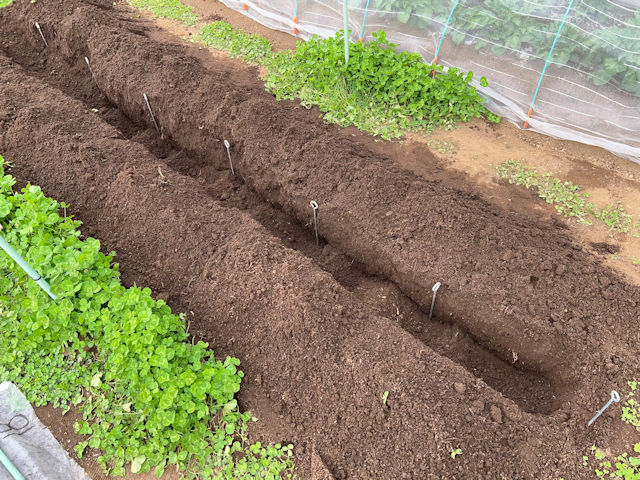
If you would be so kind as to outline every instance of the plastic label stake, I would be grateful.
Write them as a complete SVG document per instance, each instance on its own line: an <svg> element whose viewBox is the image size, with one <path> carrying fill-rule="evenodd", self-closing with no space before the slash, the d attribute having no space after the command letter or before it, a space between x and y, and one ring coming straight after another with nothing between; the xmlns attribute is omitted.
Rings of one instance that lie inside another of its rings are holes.
<svg viewBox="0 0 640 480"><path fill-rule="evenodd" d="M620 401L620 397L617 391L613 390L612 392L611 390L611 397L610 399L596 414L588 423L588 426L591 426L599 416L601 416L608 407L613 403L617 403Z"/></svg>
<svg viewBox="0 0 640 480"><path fill-rule="evenodd" d="M150 104L148 97L145 92L144 94L143 92L143 97L145 101L149 111L154 124L157 131L160 132L160 130Z"/></svg>
<svg viewBox="0 0 640 480"><path fill-rule="evenodd" d="M228 156L230 166L231 170L233 176L235 176L234 165L233 167L232 159L230 153L230 143L226 140L224 140L224 145L225 145Z"/></svg>
<svg viewBox="0 0 640 480"><path fill-rule="evenodd" d="M0 246L27 274L34 281L55 301L58 297L52 293L49 285L36 270L29 265L20 254L15 251L2 235L0 235Z"/></svg>
<svg viewBox="0 0 640 480"><path fill-rule="evenodd" d="M35 26L39 33L46 47L48 48L48 43L46 39L38 22L35 22Z"/></svg>
<svg viewBox="0 0 640 480"><path fill-rule="evenodd" d="M87 65L92 77L94 80L95 81L96 79L89 60L88 57L84 57Z"/></svg>
<svg viewBox="0 0 640 480"><path fill-rule="evenodd" d="M313 211L314 227L316 240L316 244L319 245L318 223L318 211L319 207L317 202L312 200L311 202L310 200L310 206L312 207Z"/></svg>
<svg viewBox="0 0 640 480"><path fill-rule="evenodd" d="M429 316L429 320L431 320L433 315L437 292L441 285L441 283L437 282L432 288L433 295L432 300Z"/></svg>

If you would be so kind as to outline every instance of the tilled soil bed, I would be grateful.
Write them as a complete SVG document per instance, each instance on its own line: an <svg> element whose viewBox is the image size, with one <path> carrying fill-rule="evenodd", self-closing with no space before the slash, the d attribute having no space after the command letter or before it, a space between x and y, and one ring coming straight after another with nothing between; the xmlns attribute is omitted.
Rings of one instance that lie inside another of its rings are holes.
<svg viewBox="0 0 640 480"><path fill-rule="evenodd" d="M174 309L188 311L192 334L241 359L248 379L240 401L261 416L264 434L296 442L300 477L313 478L310 457L314 451L336 478L586 478L581 457L593 443L628 448L635 435L618 421L613 409L589 430L585 424L614 388L624 391L626 382L637 375L639 349L635 327L640 314L640 288L629 284L575 244L559 224L540 223L502 210L464 189L449 188L440 182L421 179L395 165L389 158L363 147L294 102L278 103L246 72L225 61L206 66L186 47L168 43L107 1L74 0L63 2L21 0L0 12L0 151L13 164L17 179L41 185L47 194L74 205L88 232L119 252L126 282L151 285ZM309 201L318 201L321 246L315 244ZM428 320L432 284L441 281L433 322ZM236 177L230 175L223 139L229 139ZM161 132L156 132L142 94L149 98ZM32 24L38 20L50 42L46 49ZM463 455L451 458L453 448L462 448ZM390 392L386 406L381 400L384 391Z"/></svg>

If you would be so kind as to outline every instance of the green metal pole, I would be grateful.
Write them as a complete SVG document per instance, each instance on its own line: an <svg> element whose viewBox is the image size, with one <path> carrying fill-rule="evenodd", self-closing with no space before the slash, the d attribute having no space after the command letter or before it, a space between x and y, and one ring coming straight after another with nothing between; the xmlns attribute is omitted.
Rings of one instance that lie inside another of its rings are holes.
<svg viewBox="0 0 640 480"><path fill-rule="evenodd" d="M16 480L26 480L25 478L11 461L0 448L0 462L7 470L12 477Z"/></svg>
<svg viewBox="0 0 640 480"><path fill-rule="evenodd" d="M0 247L26 272L28 276L36 282L54 301L58 297L52 293L49 285L36 270L31 267L11 246L4 238L1 234L0 237Z"/></svg>
<svg viewBox="0 0 640 480"><path fill-rule="evenodd" d="M348 0L343 0L343 7L344 29L344 38L345 60L345 64L348 64L349 60L349 37L348 14Z"/></svg>

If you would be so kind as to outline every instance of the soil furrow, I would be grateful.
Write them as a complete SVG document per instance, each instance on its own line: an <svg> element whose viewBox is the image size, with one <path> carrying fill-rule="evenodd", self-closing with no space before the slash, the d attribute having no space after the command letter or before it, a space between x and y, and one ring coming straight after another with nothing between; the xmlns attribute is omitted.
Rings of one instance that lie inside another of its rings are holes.
<svg viewBox="0 0 640 480"><path fill-rule="evenodd" d="M22 43L19 50L10 44L7 48L14 59L32 74L62 90L69 95L82 101L91 108L96 107L101 117L119 130L124 137L141 143L173 169L196 178L206 185L209 196L222 201L221 205L245 210L287 246L302 252L380 314L396 320L404 328L437 352L460 364L528 412L549 413L553 408L556 397L551 383L543 374L521 368L502 358L476 341L469 333L459 327L453 319L439 316L432 320L392 282L367 274L366 268L325 242L319 249L305 225L274 206L264 202L240 180L233 179L219 166L208 164L198 157L187 153L167 139L162 140L153 127L147 130L146 125L129 120L97 89L83 60L79 67L74 67L47 52L43 60L40 49L26 49Z"/></svg>
<svg viewBox="0 0 640 480"><path fill-rule="evenodd" d="M434 282L443 281L435 313L441 318L451 318L489 349L500 352L504 359L544 373L566 400L598 364L636 364L618 338L627 336L640 314L638 300L640 289L630 285L579 246L555 225L538 224L497 208L475 196L415 177L381 156L365 150L341 136L315 116L292 103L278 103L265 92L232 84L221 72L209 72L193 58L180 54L183 50L107 27L94 27L88 37L88 46L101 90L130 117L148 121L141 93L146 92L151 99L164 134L202 159L203 164L223 167L228 162L220 140L231 139L237 170L251 188L304 223L311 219L310 199L320 203L320 234L332 245L366 267L368 272L395 282L403 292L428 311ZM162 72L171 80L159 82L156 72ZM598 339L590 334L597 327Z"/></svg>
<svg viewBox="0 0 640 480"><path fill-rule="evenodd" d="M8 59L0 57L0 147L13 162L20 178L27 178L44 186L46 192L74 204L108 247L136 257L138 264L148 267L143 279L166 285L166 295L188 294L195 315L191 322L193 334L242 357L249 382L266 393L275 411L291 427L290 436L299 443L300 456L318 451L337 478L438 478L456 471L478 478L494 478L500 473L528 479L530 471L516 457L515 443L525 449L530 434L550 440L542 449L550 456L555 452L552 439L568 426L549 422L540 433L530 417L461 367L425 347L390 320L375 314L303 255L286 247L245 213L212 200L200 182L172 171L136 143L119 138L118 132L85 109L83 105L21 72ZM452 464L449 449L464 442L465 456ZM387 406L380 401L383 391L390 392Z"/></svg>

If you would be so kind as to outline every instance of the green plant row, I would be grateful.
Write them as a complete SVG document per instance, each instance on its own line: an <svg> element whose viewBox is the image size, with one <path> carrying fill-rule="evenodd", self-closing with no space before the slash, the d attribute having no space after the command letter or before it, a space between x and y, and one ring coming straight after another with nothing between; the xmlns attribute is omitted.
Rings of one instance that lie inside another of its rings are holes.
<svg viewBox="0 0 640 480"><path fill-rule="evenodd" d="M264 65L266 86L279 99L299 99L307 107L318 106L328 121L344 126L354 125L363 130L389 138L401 136L404 129L430 129L441 126L451 126L456 122L483 117L496 123L500 119L487 110L475 88L469 85L473 77L472 72L464 73L452 67L446 73L441 66L425 64L417 53L396 52L397 45L389 43L384 32L374 33L374 40L366 44L351 42L349 62L345 66L343 32L338 32L335 37L324 39L315 37L306 42L299 41L295 50L274 53L269 41L259 36L244 34L222 20L203 26L198 40L207 46L226 51L251 63ZM481 78L481 85L487 86L486 78Z"/></svg>
<svg viewBox="0 0 640 480"><path fill-rule="evenodd" d="M588 2L576 2L570 20L564 25L562 33L554 49L552 60L556 64L572 66L589 74L595 86L610 82L632 94L640 97L640 9L634 12L618 8L615 3L605 0L588 0ZM514 0L462 0L454 11L447 34L457 45L467 42L477 49L489 49L494 55L513 54L512 50L521 51L542 58L546 58L563 16L565 6L540 5L534 2L522 2ZM446 21L454 3L437 0L373 0L372 8L395 13L398 21L423 29L432 29Z"/></svg>
<svg viewBox="0 0 640 480"><path fill-rule="evenodd" d="M640 224L634 220L632 215L627 213L624 206L620 203L608 205L601 207L589 201L589 193L583 191L581 187L570 182L561 180L548 173L541 175L534 169L521 162L513 160L508 160L496 168L499 177L508 179L509 183L523 186L529 189L535 189L540 197L548 203L553 204L558 212L566 217L574 217L578 222L588 225L593 224L593 219L597 219L607 226L611 234L618 233L630 233L635 236L640 236Z"/></svg>
<svg viewBox="0 0 640 480"><path fill-rule="evenodd" d="M190 341L181 316L174 315L164 301L152 299L150 288L125 288L121 283L117 264L112 263L115 253L101 254L99 241L93 238L81 239L79 222L66 215L67 206L45 197L39 187L28 185L19 193L12 191L16 180L5 174L0 156L0 226L4 237L50 284L58 299L53 302L4 252L0 251L0 332L0 381L11 381L19 385L29 400L37 405L50 403L65 410L76 404L82 417L75 425L76 431L88 437L74 448L80 457L87 447L100 450L99 463L110 475L125 475L125 464L130 463L133 473L154 470L159 477L168 465L175 465L185 478L223 479L278 478L292 471L292 446L278 446L246 445L246 430L250 415L239 411L235 395L239 389L243 375L236 358L216 359L206 343Z"/></svg>
<svg viewBox="0 0 640 480"><path fill-rule="evenodd" d="M315 37L307 42L298 42L295 51L273 52L272 44L265 38L239 31L223 20L203 25L195 40L208 47L222 50L251 64L265 67L266 88L280 99L299 99L307 107L318 106L328 121L344 126L352 125L388 139L401 136L406 129L430 129L441 126L450 127L456 122L482 117L496 123L500 119L484 107L483 100L472 85L473 72L464 73L453 67L446 72L441 66L425 64L418 53L396 52L397 45L391 44L383 31L375 33L373 41L366 44L352 43L349 63L345 65L344 57L343 32L338 32L334 38L322 39ZM193 24L191 7L184 7L179 0L129 0L132 6L150 10L155 16L170 18L189 24ZM484 76L479 83L488 86Z"/></svg>

